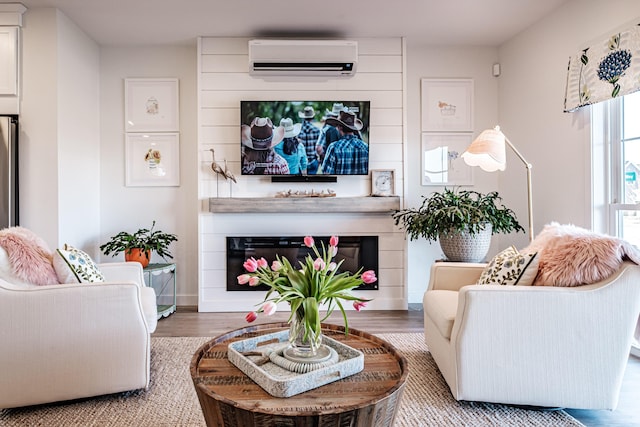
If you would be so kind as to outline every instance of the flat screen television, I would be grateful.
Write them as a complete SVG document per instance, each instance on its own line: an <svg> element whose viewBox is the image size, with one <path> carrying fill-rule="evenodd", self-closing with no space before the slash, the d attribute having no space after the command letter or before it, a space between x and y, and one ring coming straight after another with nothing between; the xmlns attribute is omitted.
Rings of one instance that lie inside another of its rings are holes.
<svg viewBox="0 0 640 427"><path fill-rule="evenodd" d="M368 175L369 157L370 101L241 101L240 109L241 115L241 175L269 175L287 177L300 177L352 175Z"/></svg>

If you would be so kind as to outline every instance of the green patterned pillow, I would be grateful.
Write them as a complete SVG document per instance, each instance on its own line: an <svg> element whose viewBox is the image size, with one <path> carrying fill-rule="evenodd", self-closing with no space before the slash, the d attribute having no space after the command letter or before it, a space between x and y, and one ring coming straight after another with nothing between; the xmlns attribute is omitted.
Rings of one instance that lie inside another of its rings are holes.
<svg viewBox="0 0 640 427"><path fill-rule="evenodd" d="M104 282L104 277L96 264L89 255L82 251L69 245L65 244L63 249L57 249L54 255L53 264L60 283L76 283L99 282Z"/></svg>
<svg viewBox="0 0 640 427"><path fill-rule="evenodd" d="M521 254L513 245L496 255L484 269L477 284L482 285L510 285L531 286L537 274L538 266L538 260L537 253L527 253Z"/></svg>

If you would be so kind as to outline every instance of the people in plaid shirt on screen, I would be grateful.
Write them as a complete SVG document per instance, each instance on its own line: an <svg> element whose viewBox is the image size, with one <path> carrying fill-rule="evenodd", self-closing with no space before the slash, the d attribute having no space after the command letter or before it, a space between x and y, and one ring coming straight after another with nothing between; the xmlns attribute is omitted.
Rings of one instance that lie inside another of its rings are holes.
<svg viewBox="0 0 640 427"><path fill-rule="evenodd" d="M283 140L284 136L284 128L280 126L274 129L273 124L270 118L256 117L251 123L251 125L242 125L241 130L242 152L242 174L249 174L274 175L290 173L287 161L275 152L273 147Z"/></svg>
<svg viewBox="0 0 640 427"><path fill-rule="evenodd" d="M327 148L330 144L340 139L339 131L333 126L326 123L326 119L330 117L333 118L338 118L340 112L345 108L343 103L334 103L331 111L327 110L323 119L324 125L321 130L320 135L316 144L316 151L319 164L321 165L324 159Z"/></svg>
<svg viewBox="0 0 640 427"><path fill-rule="evenodd" d="M359 132L363 127L362 121L356 117L355 113L351 111L341 111L338 118L327 118L326 122L331 125L335 126L340 132L341 138L337 141L329 145L322 166L322 174L368 174L368 144L361 140L359 136Z"/></svg>
<svg viewBox="0 0 640 427"><path fill-rule="evenodd" d="M316 144L320 135L320 129L313 124L313 120L315 119L315 112L314 108L310 106L306 106L303 110L298 112L298 116L303 119L300 133L298 134L298 138L304 145L307 157L307 174L316 174L318 167L318 160L316 154Z"/></svg>
<svg viewBox="0 0 640 427"><path fill-rule="evenodd" d="M274 151L286 160L288 164L290 174L297 175L306 175L307 169L307 158L303 144L296 138L299 133L302 126L298 123L294 124L292 118L282 118L280 121L280 125L284 130L284 139L274 147Z"/></svg>

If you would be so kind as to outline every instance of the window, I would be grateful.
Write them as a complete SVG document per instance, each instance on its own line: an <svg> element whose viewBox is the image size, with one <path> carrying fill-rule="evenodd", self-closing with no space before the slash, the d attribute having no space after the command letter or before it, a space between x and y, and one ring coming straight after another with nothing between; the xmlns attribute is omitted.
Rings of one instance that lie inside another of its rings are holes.
<svg viewBox="0 0 640 427"><path fill-rule="evenodd" d="M640 248L640 119L640 91L636 93L598 104L593 106L592 122L594 126L592 158L594 191L594 219L601 218L601 227L602 231L623 238Z"/></svg>
<svg viewBox="0 0 640 427"><path fill-rule="evenodd" d="M618 189L618 194L611 208L616 214L616 234L635 245L640 247L640 190L639 186L640 174L640 119L640 91L622 98L620 103L621 115L621 132L619 141L613 141L619 145L617 159L618 170L616 180Z"/></svg>
<svg viewBox="0 0 640 427"><path fill-rule="evenodd" d="M624 239L640 248L640 91L620 98L592 105L592 188L593 228ZM639 319L631 352L640 358L640 319Z"/></svg>

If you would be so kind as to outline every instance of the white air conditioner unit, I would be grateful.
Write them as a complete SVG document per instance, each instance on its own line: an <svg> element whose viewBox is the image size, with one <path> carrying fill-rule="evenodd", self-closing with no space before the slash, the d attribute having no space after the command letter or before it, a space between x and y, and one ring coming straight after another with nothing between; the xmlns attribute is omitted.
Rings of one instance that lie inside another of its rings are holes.
<svg viewBox="0 0 640 427"><path fill-rule="evenodd" d="M285 39L279 40L257 39L249 41L249 74L259 76L276 76L280 75L301 76L350 77L355 73L357 67L358 49L356 41L334 40L293 40Z"/></svg>

